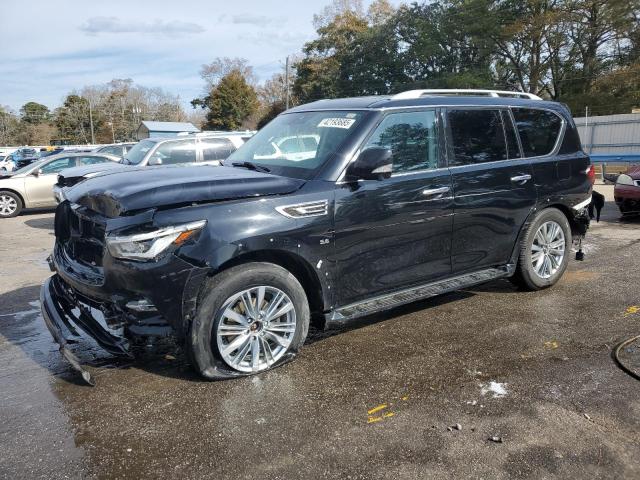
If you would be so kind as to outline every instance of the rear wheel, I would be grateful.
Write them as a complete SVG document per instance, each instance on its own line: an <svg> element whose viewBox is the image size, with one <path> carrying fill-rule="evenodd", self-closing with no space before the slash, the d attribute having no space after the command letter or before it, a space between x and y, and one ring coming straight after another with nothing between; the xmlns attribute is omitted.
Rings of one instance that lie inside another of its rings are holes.
<svg viewBox="0 0 640 480"><path fill-rule="evenodd" d="M6 191L0 191L0 218L9 218L17 216L22 211L23 207L22 201L19 196L12 192Z"/></svg>
<svg viewBox="0 0 640 480"><path fill-rule="evenodd" d="M561 278L568 264L572 240L571 231L567 218L562 212L554 208L549 208L539 212L529 227L520 246L520 253L516 272L512 279L520 287L530 290L538 290L552 286Z"/></svg>
<svg viewBox="0 0 640 480"><path fill-rule="evenodd" d="M187 339L187 348L194 366L202 376L211 379L219 379L258 373L278 366L295 357L307 335L310 317L308 303L304 290L298 281L291 273L279 266L267 263L250 263L231 268L208 280L201 294L198 308Z"/></svg>

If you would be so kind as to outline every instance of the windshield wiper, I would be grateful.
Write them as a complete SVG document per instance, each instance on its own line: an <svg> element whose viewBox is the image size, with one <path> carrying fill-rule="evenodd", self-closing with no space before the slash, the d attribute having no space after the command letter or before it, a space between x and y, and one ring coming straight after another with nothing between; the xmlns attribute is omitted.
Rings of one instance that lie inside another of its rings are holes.
<svg viewBox="0 0 640 480"><path fill-rule="evenodd" d="M247 161L243 161L241 162L234 162L233 161L232 166L237 167L241 167L256 171L262 172L264 173L268 173L271 171L269 168Z"/></svg>

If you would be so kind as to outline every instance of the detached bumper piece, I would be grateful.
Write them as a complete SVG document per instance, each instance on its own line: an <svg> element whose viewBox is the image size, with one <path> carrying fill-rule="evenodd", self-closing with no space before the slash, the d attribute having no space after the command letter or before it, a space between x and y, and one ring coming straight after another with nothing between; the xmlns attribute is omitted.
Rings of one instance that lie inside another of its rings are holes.
<svg viewBox="0 0 640 480"><path fill-rule="evenodd" d="M40 296L41 309L45 323L55 341L59 344L61 353L71 366L81 374L86 383L93 386L95 382L88 371L82 368L78 359L69 349L68 345L76 343L76 339L80 337L79 329L91 337L104 349L113 355L122 357L133 358L129 350L129 343L125 338L116 336L110 332L97 320L91 314L90 309L78 298L76 293L62 281L58 275L54 275L45 281L41 289Z"/></svg>

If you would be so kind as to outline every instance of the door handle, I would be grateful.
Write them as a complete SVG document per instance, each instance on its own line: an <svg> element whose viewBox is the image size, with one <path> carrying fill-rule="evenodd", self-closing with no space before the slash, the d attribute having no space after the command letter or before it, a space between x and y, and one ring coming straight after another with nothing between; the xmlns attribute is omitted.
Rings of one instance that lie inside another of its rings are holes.
<svg viewBox="0 0 640 480"><path fill-rule="evenodd" d="M529 174L525 174L523 175L519 175L511 177L511 182L518 183L525 183L533 177Z"/></svg>
<svg viewBox="0 0 640 480"><path fill-rule="evenodd" d="M426 196L431 196L440 194L444 194L448 192L449 192L450 188L448 187L439 187L441 188L428 189L422 190L422 194Z"/></svg>

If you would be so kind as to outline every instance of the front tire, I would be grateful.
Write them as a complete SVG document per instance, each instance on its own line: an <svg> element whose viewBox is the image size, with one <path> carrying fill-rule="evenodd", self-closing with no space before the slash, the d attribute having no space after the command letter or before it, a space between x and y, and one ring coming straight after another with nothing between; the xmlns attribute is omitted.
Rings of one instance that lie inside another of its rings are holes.
<svg viewBox="0 0 640 480"><path fill-rule="evenodd" d="M306 295L298 280L287 270L274 264L254 262L233 267L207 280L201 292L195 316L187 336L187 349L194 368L206 379L222 379L259 373L277 367L294 358L307 336L310 317L309 307Z"/></svg>
<svg viewBox="0 0 640 480"><path fill-rule="evenodd" d="M540 211L529 226L521 242L518 262L516 272L512 279L513 283L526 290L535 291L553 286L562 276L568 265L572 236L569 223L565 215L557 209L549 208Z"/></svg>
<svg viewBox="0 0 640 480"><path fill-rule="evenodd" d="M0 218L11 218L16 216L20 214L23 208L23 204L21 198L13 192L7 191L0 191Z"/></svg>

